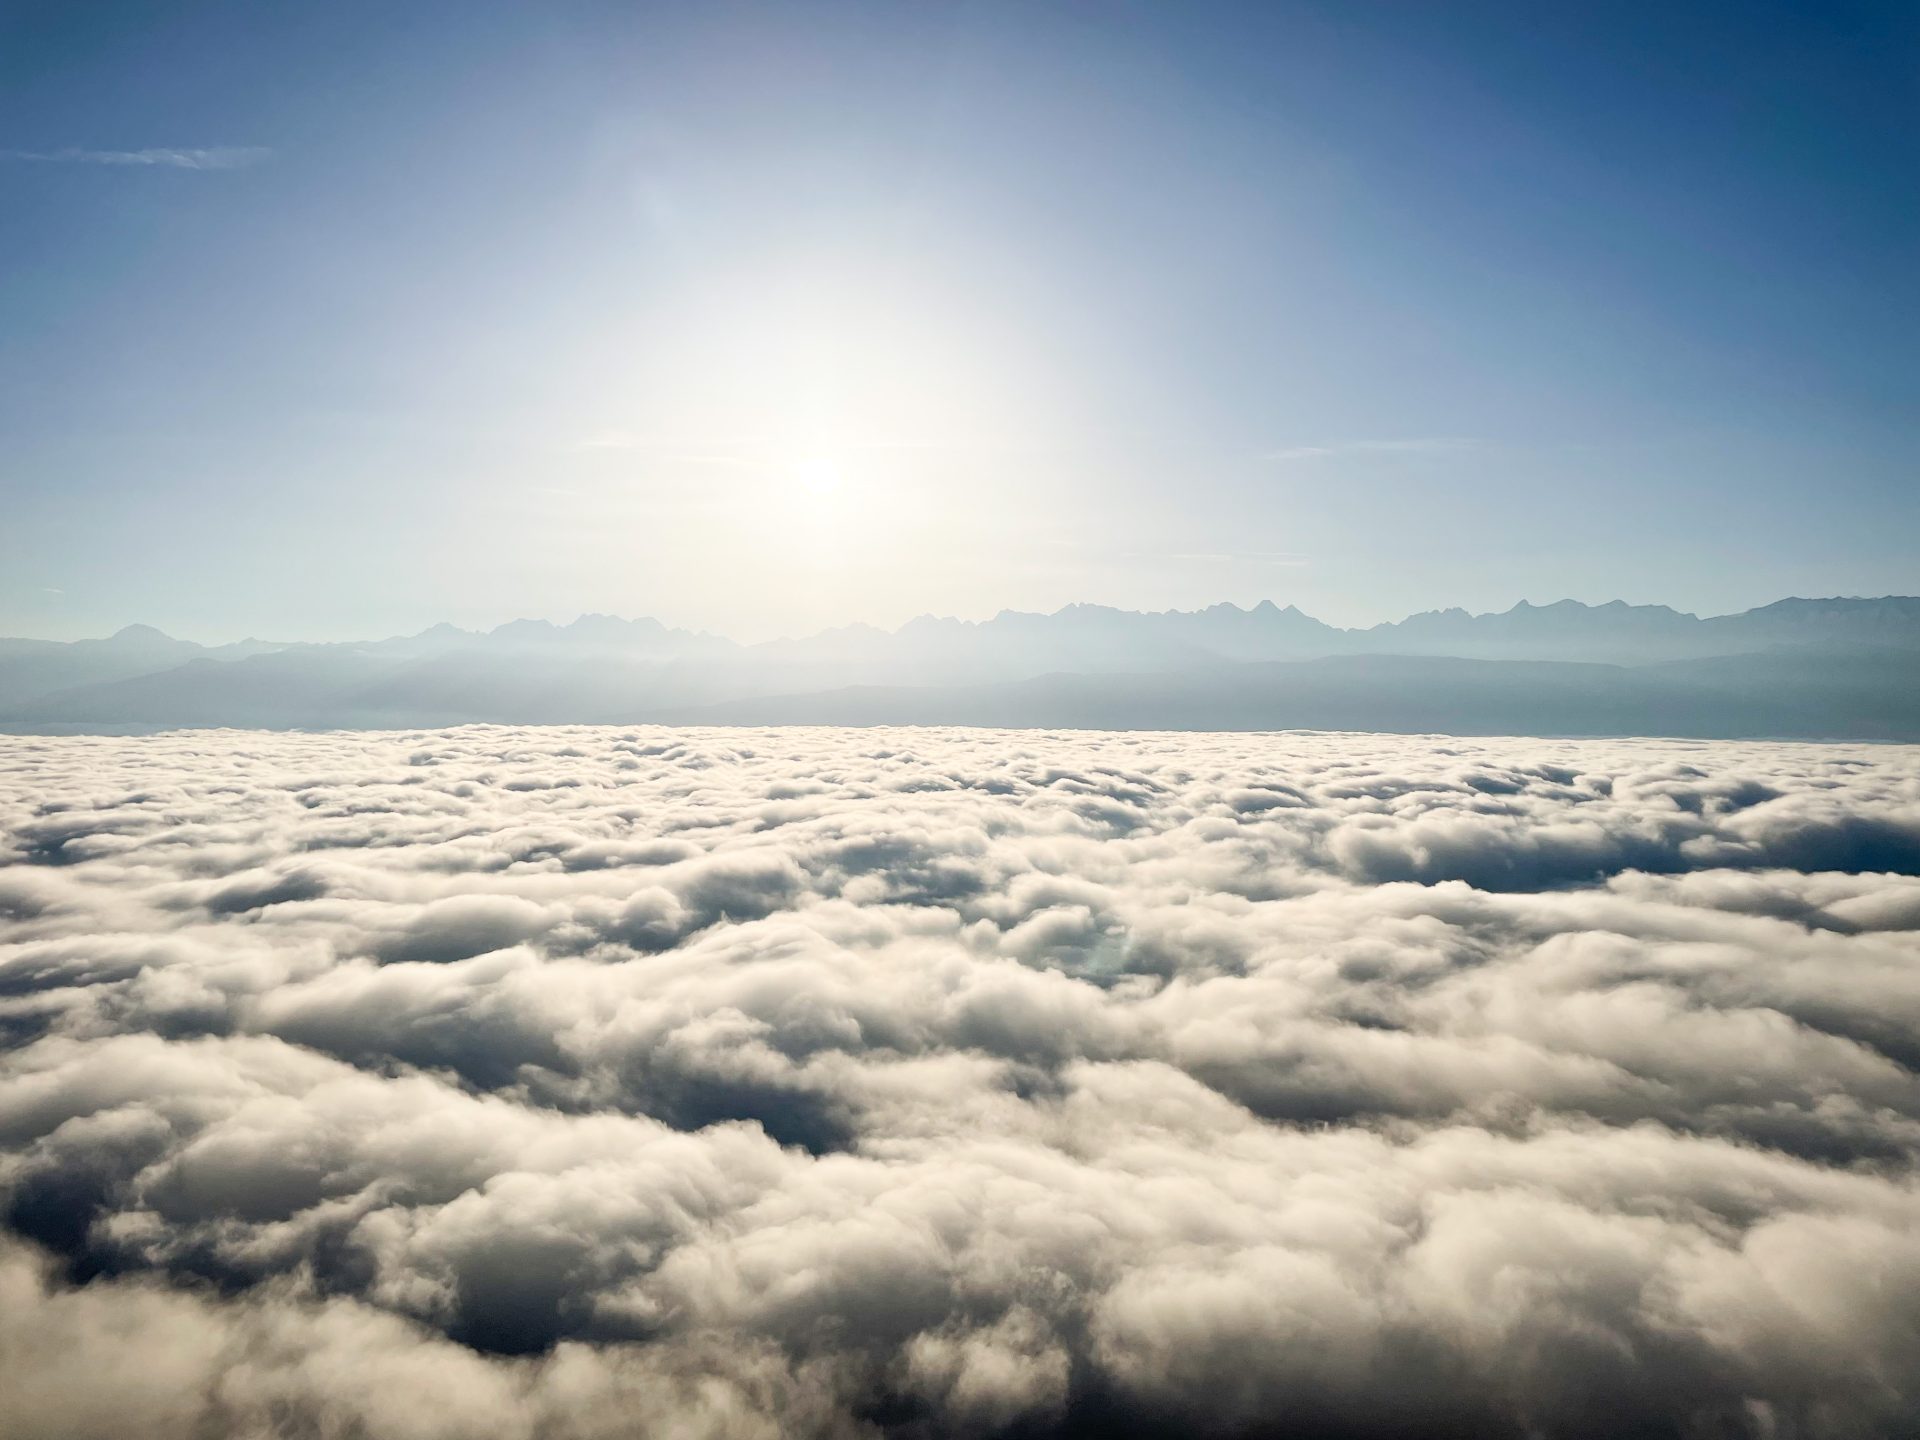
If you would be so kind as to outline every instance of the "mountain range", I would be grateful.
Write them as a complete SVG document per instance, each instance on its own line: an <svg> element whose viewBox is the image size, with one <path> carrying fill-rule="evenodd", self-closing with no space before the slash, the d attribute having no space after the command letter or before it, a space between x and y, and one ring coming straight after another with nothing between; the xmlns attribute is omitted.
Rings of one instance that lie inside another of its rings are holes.
<svg viewBox="0 0 1920 1440"><path fill-rule="evenodd" d="M568 625L521 619L481 633L441 624L416 634L366 642L198 645L137 624L99 641L0 640L0 727L20 731L226 726L281 728L399 728L460 723L928 723L1206 729L1326 728L1470 733L1751 735L1920 740L1920 597L1788 599L1736 614L1703 618L1657 605L1519 604L1501 613L1434 610L1366 629L1341 629L1274 603L1152 613L1076 604L1050 614L1007 611L980 623L925 615L893 631L858 625L750 646L641 619L586 614Z"/></svg>

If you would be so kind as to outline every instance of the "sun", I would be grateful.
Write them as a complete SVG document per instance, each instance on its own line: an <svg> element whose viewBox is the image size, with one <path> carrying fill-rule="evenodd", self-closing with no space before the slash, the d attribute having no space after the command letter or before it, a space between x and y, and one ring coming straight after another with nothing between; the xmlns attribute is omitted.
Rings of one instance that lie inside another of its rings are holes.
<svg viewBox="0 0 1920 1440"><path fill-rule="evenodd" d="M791 483L801 492L814 499L827 499L840 489L843 482L842 467L832 458L821 456L812 456L795 463L790 470Z"/></svg>

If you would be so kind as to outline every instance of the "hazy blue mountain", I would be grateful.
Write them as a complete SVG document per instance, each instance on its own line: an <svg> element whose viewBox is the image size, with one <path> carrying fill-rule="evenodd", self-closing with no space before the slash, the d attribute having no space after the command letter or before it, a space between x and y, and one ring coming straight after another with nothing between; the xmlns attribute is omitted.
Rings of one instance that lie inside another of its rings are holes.
<svg viewBox="0 0 1920 1440"><path fill-rule="evenodd" d="M1483 658L1582 660L1610 663L1634 663L1703 653L1702 646L1711 646L1697 617L1662 606L1631 606L1619 601L1591 607L1568 600L1538 607L1522 601L1508 611L1474 616L1460 609L1426 612L1364 632L1366 648L1388 653L1454 655Z"/></svg>
<svg viewBox="0 0 1920 1440"><path fill-rule="evenodd" d="M233 660L275 648L264 642L249 640L215 648L173 638L150 626L135 624L125 627L109 637L67 643L24 639L0 639L0 710L34 698L75 687L92 686L169 669L195 659Z"/></svg>
<svg viewBox="0 0 1920 1440"><path fill-rule="evenodd" d="M1366 630L1342 630L1275 604L1147 613L1076 604L1049 615L1008 611L980 623L924 616L890 632L860 625L751 646L642 619L587 614L567 625L521 619L482 633L439 624L416 635L355 643L204 647L137 625L97 642L0 641L0 719L13 728L204 725L369 727L494 722L622 722L667 718L845 718L847 724L913 716L946 722L1143 725L1208 728L1290 727L1588 733L1912 735L1916 729L1915 675L1920 675L1920 598L1786 600L1741 614L1703 619L1662 606L1525 604L1484 616L1442 609Z"/></svg>
<svg viewBox="0 0 1920 1440"><path fill-rule="evenodd" d="M981 672L1030 674L1051 669L1152 671L1212 660L1250 661L1332 654L1351 648L1342 632L1289 607L1279 609L1268 600L1248 610L1226 603L1195 612L1131 612L1097 605L1073 605L1049 615L1007 611L979 624L922 616L892 635L888 653L899 662L924 664L932 656L951 666Z"/></svg>
<svg viewBox="0 0 1920 1440"><path fill-rule="evenodd" d="M1786 600L1738 614L1705 619L1657 605L1633 606L1617 601L1594 607L1567 600L1541 607L1522 602L1504 612L1473 616L1459 609L1423 613L1363 632L1366 648L1383 653L1440 654L1484 658L1581 660L1633 664L1816 644L1920 648L1920 598L1886 597L1877 599Z"/></svg>
<svg viewBox="0 0 1920 1440"><path fill-rule="evenodd" d="M1785 599L1745 612L1700 621L1717 654L1738 648L1757 649L1799 645L1877 646L1908 649L1920 646L1920 597L1889 596L1870 599Z"/></svg>
<svg viewBox="0 0 1920 1440"><path fill-rule="evenodd" d="M7 716L16 723L51 723L66 727L96 724L107 727L196 726L279 728L383 723L379 717L355 718L344 705L353 691L386 668L401 663L369 656L346 647L293 647L227 662L199 656L176 668L78 687L11 707Z"/></svg>

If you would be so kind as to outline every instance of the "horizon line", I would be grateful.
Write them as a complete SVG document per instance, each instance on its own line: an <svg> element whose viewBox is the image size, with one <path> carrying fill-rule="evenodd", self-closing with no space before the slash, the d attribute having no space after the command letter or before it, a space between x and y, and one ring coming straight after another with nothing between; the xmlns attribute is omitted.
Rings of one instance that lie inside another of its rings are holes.
<svg viewBox="0 0 1920 1440"><path fill-rule="evenodd" d="M714 630L673 625L653 615L641 614L625 617L605 611L582 611L569 621L522 615L488 627L471 629L441 619L414 630L383 635L314 640L276 640L248 634L234 640L212 642L187 639L144 621L131 621L104 635L65 640L18 634L0 635L0 640L56 645L103 643L133 632L147 631L162 639L212 649L248 644L293 648L383 643L418 638L443 629L483 639L515 626L543 627L556 631L567 631L586 621L602 620L630 626L650 622L667 632L723 642L744 650L803 642L843 631L868 631L895 637L912 625L928 622L978 628L1009 618L1054 619L1073 611L1088 610L1142 618L1202 615L1226 609L1249 616L1266 611L1290 613L1341 634L1361 634L1395 627L1424 616L1462 615L1471 620L1495 618L1518 612L1572 607L1584 611L1620 609L1662 611L1678 619L1700 622L1733 618L1791 602L1810 604L1843 602L1920 601L1920 596L1888 593L1876 595L1785 596L1740 610L1704 615L1656 602L1631 602L1617 598L1592 604L1569 597L1537 604L1523 597L1503 610L1474 611L1458 605L1411 611L1396 620L1383 620L1370 625L1341 626L1322 620L1290 602L1282 606L1269 597L1245 607L1227 599L1194 609L1141 610L1086 601L1069 602L1051 611L1022 610L1006 607L978 620L924 611L892 627L857 620L757 641L740 641Z"/></svg>

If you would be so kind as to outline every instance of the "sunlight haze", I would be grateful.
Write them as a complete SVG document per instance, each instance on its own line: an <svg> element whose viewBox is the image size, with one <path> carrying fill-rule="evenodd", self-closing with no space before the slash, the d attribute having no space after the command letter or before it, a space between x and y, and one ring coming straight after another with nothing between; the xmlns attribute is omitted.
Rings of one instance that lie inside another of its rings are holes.
<svg viewBox="0 0 1920 1440"><path fill-rule="evenodd" d="M9 521L0 540L0 630L70 639L138 621L202 639L319 639L610 611L757 639L837 625L1097 602L1147 610L1269 598L1351 625L1437 606L1625 598L1720 613L1792 594L1875 594L1914 588L1916 347L1912 29L1891 9L1852 9L1829 25L1776 6L1724 24L1689 9L1587 15L1561 8L1286 5L211 6L24 8L8 18L0 166L0 415Z"/></svg>

